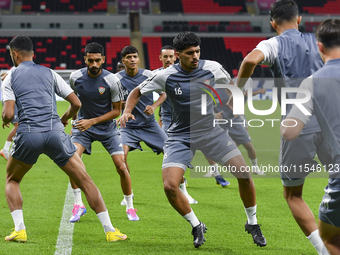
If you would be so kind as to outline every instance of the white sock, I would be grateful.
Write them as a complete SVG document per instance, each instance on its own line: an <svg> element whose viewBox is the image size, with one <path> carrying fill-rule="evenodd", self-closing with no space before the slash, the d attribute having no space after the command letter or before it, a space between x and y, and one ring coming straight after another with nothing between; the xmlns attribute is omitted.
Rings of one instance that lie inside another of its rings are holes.
<svg viewBox="0 0 340 255"><path fill-rule="evenodd" d="M15 210L12 212L11 213L15 226L15 231L19 231L23 229L26 229L24 223L23 216L23 212L20 208L20 210Z"/></svg>
<svg viewBox="0 0 340 255"><path fill-rule="evenodd" d="M250 159L251 161L252 166L257 166L257 158L253 159Z"/></svg>
<svg viewBox="0 0 340 255"><path fill-rule="evenodd" d="M253 225L257 224L257 220L256 213L257 205L255 205L255 206L247 208L245 208L246 216L247 214L248 223L249 225Z"/></svg>
<svg viewBox="0 0 340 255"><path fill-rule="evenodd" d="M12 141L7 141L6 140L5 145L3 149L3 150L8 152L10 148L10 146L12 143Z"/></svg>
<svg viewBox="0 0 340 255"><path fill-rule="evenodd" d="M216 162L214 165L210 165L210 169L212 170L210 170L212 174L216 177L216 176L220 175L219 171L218 170L218 166Z"/></svg>
<svg viewBox="0 0 340 255"><path fill-rule="evenodd" d="M314 231L306 238L311 242L311 243L318 253L319 255L330 254L327 252L326 254L325 251L327 251L323 242L319 234L319 230L318 229Z"/></svg>
<svg viewBox="0 0 340 255"><path fill-rule="evenodd" d="M182 182L179 186L180 190L186 195L188 192L187 193L185 182L183 184Z"/></svg>
<svg viewBox="0 0 340 255"><path fill-rule="evenodd" d="M200 223L200 222L193 211L192 209L191 212L183 216L182 217L188 221L191 225L193 228L199 225Z"/></svg>
<svg viewBox="0 0 340 255"><path fill-rule="evenodd" d="M98 213L97 216L99 219L104 229L104 231L105 233L109 231L115 232L115 229L112 224L109 216L108 211L103 211L105 212Z"/></svg>
<svg viewBox="0 0 340 255"><path fill-rule="evenodd" d="M127 211L132 208L132 209L134 208L133 205L133 193L130 195L124 195L124 197L126 201L126 211Z"/></svg>
<svg viewBox="0 0 340 255"><path fill-rule="evenodd" d="M81 193L81 189L79 188L75 189L73 189L74 201L75 204L78 205L83 206L82 198Z"/></svg>

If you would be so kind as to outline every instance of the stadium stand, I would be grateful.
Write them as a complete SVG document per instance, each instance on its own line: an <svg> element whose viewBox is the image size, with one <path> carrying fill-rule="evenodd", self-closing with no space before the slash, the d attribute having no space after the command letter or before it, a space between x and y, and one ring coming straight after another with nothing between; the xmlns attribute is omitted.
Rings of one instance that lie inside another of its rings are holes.
<svg viewBox="0 0 340 255"><path fill-rule="evenodd" d="M160 8L161 12L166 12L191 14L195 13L198 14L211 13L209 14L222 13L234 14L237 13L243 13L248 12L244 0L185 0L175 0L171 1L165 0L160 0Z"/></svg>
<svg viewBox="0 0 340 255"><path fill-rule="evenodd" d="M227 71L231 74L236 74L240 63L247 54L262 40L267 39L263 37L201 37L201 45L202 51L201 58L203 59L214 60L224 65ZM145 67L148 69L153 70L160 67L160 62L158 58L160 53L159 51L163 45L172 45L173 37L143 37L143 47L145 54ZM255 71L254 76L261 77L264 75L270 75L267 67L259 67Z"/></svg>
<svg viewBox="0 0 340 255"><path fill-rule="evenodd" d="M116 68L117 62L121 60L120 52L123 47L130 44L130 37L35 37L31 37L34 47L34 61L39 64L58 70L65 69L78 69L85 66L83 56L84 56L83 51L86 44L93 41L97 42L103 45L105 49L106 63L102 66L106 69L112 71L117 71L112 67ZM6 49L7 46L12 37L0 37L0 69L9 69L12 65L10 56Z"/></svg>
<svg viewBox="0 0 340 255"><path fill-rule="evenodd" d="M88 1L80 0L22 0L22 12L27 13L48 13L52 12L57 13L72 13L85 12L89 13L96 12L107 12L107 0L86 0Z"/></svg>

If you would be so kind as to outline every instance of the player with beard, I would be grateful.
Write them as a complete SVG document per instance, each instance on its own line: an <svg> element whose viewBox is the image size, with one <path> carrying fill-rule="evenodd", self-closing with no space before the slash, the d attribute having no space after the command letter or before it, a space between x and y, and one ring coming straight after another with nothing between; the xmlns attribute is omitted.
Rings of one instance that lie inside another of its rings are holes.
<svg viewBox="0 0 340 255"><path fill-rule="evenodd" d="M123 98L123 93L120 81L114 74L102 68L105 61L104 50L103 46L94 42L86 45L84 58L87 68L85 67L70 74L70 85L80 99L82 106L78 115L78 119L73 121L72 138L72 142L78 147L77 152L80 157L84 153L91 155L91 144L95 141L99 141L110 154L120 178L122 191L127 202L126 209L128 219L134 221L138 221L139 219L133 206L132 192L131 187L131 179L124 160L124 153L121 138L116 126L115 118L120 115L121 107L121 102ZM86 213L86 209L82 201L80 190L70 178L71 185L73 189L75 199L73 213L70 222L77 222L81 216Z"/></svg>

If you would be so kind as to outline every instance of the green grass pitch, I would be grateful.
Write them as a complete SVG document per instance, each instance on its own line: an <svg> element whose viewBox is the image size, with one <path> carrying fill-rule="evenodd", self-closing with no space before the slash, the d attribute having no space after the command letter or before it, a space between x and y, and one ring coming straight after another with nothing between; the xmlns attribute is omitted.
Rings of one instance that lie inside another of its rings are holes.
<svg viewBox="0 0 340 255"><path fill-rule="evenodd" d="M223 174L232 184L226 188L218 187L212 178L197 178L197 174L188 170L186 174L189 184L188 193L200 203L191 206L199 219L207 225L206 242L201 248L195 249L192 244L191 227L169 204L163 190L161 170L162 156L152 153L148 147L143 146L144 151L134 151L129 154L128 160L131 171L132 186L135 197L134 203L141 221L131 222L126 219L125 207L119 204L123 197L118 176L110 157L100 143L94 143L92 156L84 155L83 160L90 175L100 190L108 208L113 224L129 237L126 241L107 244L101 223L85 201L88 211L74 227L72 254L213 254L273 254L278 255L317 254L295 222L283 197L283 188L278 173L270 173L263 177L253 176L256 187L258 208L257 212L258 221L267 240L267 246L261 248L254 245L251 236L244 231L246 217L242 203L239 197L237 181L228 174ZM56 246L68 182L68 178L47 156L42 155L35 166L28 173L21 184L21 189L24 202L23 209L25 223L29 240L25 244L5 242L4 238L14 226L7 204L4 192L5 186L6 161L0 157L1 178L0 183L0 223L0 254L55 254ZM280 137L279 132L279 122L275 122L274 128L267 121L263 127L249 129L258 158L258 164L277 166L278 161ZM327 184L327 178L307 178L304 190L304 198L317 218L319 204L323 195L323 189ZM277 110L272 116L253 116L247 111L246 115L248 119L280 119L280 114ZM255 101L255 108L269 109L271 101ZM0 147L2 147L10 130L6 129L0 132ZM65 102L58 102L58 110L61 115L69 105ZM251 164L244 149L239 147L248 164ZM200 162L200 152L193 162L194 165Z"/></svg>

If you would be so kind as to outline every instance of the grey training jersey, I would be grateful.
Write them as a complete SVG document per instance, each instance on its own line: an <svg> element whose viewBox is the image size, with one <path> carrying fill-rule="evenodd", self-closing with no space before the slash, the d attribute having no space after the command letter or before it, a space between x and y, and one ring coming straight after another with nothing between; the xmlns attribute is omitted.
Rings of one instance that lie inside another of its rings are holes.
<svg viewBox="0 0 340 255"><path fill-rule="evenodd" d="M16 101L16 105L18 110L19 122L17 133L26 132L43 132L59 130L64 130L64 126L61 122L57 112L55 93L61 97L66 98L73 91L62 78L62 77L50 69L43 66L38 65L31 61L26 61L21 63L16 69L10 72L4 81L3 88L3 101L11 100Z"/></svg>
<svg viewBox="0 0 340 255"><path fill-rule="evenodd" d="M153 91L165 91L169 99L172 110L172 120L171 125L167 132L169 136L176 135L182 135L191 136L191 138L205 135L212 127L214 118L214 104L213 99L209 96L207 96L207 115L201 115L201 103L202 94L206 94L203 89L212 91L211 88L214 88L216 84L229 84L231 80L230 76L223 68L220 64L214 61L200 60L198 67L191 72L186 71L178 64L172 65L163 72L160 72L151 77L139 86L140 90L143 95Z"/></svg>
<svg viewBox="0 0 340 255"><path fill-rule="evenodd" d="M275 86L279 88L278 92L279 102L281 97L280 88L283 87L299 87L302 81L323 66L322 60L319 54L318 48L316 44L316 39L314 34L302 33L295 29L288 29L280 35L261 42L257 45L256 49L261 51L264 55L266 59L261 63L269 66L273 74L274 78L281 78L279 79L275 79ZM319 132L320 128L315 117L305 126L305 127L301 133L304 134ZM296 98L296 93L290 93L287 98ZM287 115L291 109L291 105L287 105Z"/></svg>
<svg viewBox="0 0 340 255"><path fill-rule="evenodd" d="M131 128L142 128L146 127L151 126L155 119L154 114L150 115L151 116L146 115L143 111L144 111L147 105L153 105L153 97L152 93L144 97L141 97L135 108L133 109L132 113L135 117L135 121L131 120L126 123L126 127ZM136 87L148 78L152 76L152 72L149 70L139 68L138 73L132 77L127 74L125 70L123 70L116 74L120 80L124 91L124 100L126 100L130 92Z"/></svg>
<svg viewBox="0 0 340 255"><path fill-rule="evenodd" d="M72 88L80 99L82 106L78 114L78 119L89 119L98 117L103 115L111 111L113 102L118 102L123 100L123 92L122 87L118 78L112 73L104 69L99 76L93 78L88 75L87 71L87 67L81 69L71 73L69 81ZM108 120L108 121L99 123L94 126L104 126L112 124L113 120Z"/></svg>
<svg viewBox="0 0 340 255"><path fill-rule="evenodd" d="M167 97L165 101L161 104L160 108L161 112L160 114L161 114L162 119L164 118L170 121L171 121L171 108L170 103L168 97ZM154 74L158 72L166 70L162 67L153 71Z"/></svg>
<svg viewBox="0 0 340 255"><path fill-rule="evenodd" d="M321 69L308 78L304 80L300 87L301 88L309 90L313 98L303 105L309 112L316 116L322 131L323 136L329 146L334 166L329 175L332 176L331 172L335 172L339 177L340 157L340 99L340 74L339 70L340 66L340 59L334 59L328 61ZM311 120L311 116L304 115L295 105L287 117L288 118L292 117L300 120L306 124ZM305 97L304 93L299 93L297 97Z"/></svg>

